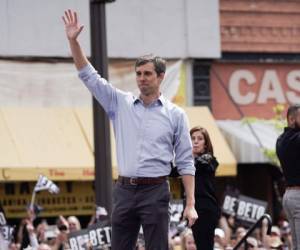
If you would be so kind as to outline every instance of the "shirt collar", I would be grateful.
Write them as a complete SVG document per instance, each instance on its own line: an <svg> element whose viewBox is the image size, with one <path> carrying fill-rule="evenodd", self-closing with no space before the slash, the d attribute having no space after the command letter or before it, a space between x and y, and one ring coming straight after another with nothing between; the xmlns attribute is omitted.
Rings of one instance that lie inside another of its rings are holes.
<svg viewBox="0 0 300 250"><path fill-rule="evenodd" d="M152 103L152 105L155 103L157 103L162 106L164 106L166 104L166 100L164 96L161 94L157 100ZM138 97L134 96L133 96L133 104L142 103L144 102Z"/></svg>

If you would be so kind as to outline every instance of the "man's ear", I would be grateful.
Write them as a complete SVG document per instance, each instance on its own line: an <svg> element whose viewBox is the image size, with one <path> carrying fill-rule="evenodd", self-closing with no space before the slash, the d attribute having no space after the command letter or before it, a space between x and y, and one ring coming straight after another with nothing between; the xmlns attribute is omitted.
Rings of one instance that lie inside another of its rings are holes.
<svg viewBox="0 0 300 250"><path fill-rule="evenodd" d="M164 78L165 74L166 73L160 73L158 76L158 77L160 80L160 82L162 82Z"/></svg>
<svg viewBox="0 0 300 250"><path fill-rule="evenodd" d="M287 120L288 124L288 126L293 127L294 127L296 120L294 116L290 115Z"/></svg>

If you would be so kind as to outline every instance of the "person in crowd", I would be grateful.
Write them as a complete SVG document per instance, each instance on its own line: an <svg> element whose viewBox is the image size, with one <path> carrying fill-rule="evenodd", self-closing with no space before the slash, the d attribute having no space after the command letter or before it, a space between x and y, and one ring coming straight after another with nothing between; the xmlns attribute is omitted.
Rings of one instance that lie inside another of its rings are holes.
<svg viewBox="0 0 300 250"><path fill-rule="evenodd" d="M45 219L43 220L37 225L36 230L36 236L39 243L43 243L47 242L46 234L45 234L48 227L48 224L46 220Z"/></svg>
<svg viewBox="0 0 300 250"><path fill-rule="evenodd" d="M57 219L56 224L59 231L55 239L54 245L52 246L52 250L56 250L67 249L69 248L68 239L69 229L69 225L67 220L64 216L60 215Z"/></svg>
<svg viewBox="0 0 300 250"><path fill-rule="evenodd" d="M113 196L112 227L112 249L131 249L135 247L139 229L142 224L145 238L145 245L147 249L168 249L168 208L170 195L167 177L171 170L170 162L174 161L182 178L187 196L187 204L184 213L191 227L197 219L197 215L194 205L194 179L195 169L193 163L191 139L190 141L186 115L183 110L170 102L160 93L160 85L164 77L166 69L166 63L162 58L151 55L138 58L135 65L136 79L140 92L139 96L135 96L131 93L124 92L114 87L99 75L90 63L84 53L77 38L83 29L78 20L77 13L67 9L63 18L65 30L75 65L83 82L106 112L113 124L116 140L119 178L114 188Z"/></svg>
<svg viewBox="0 0 300 250"><path fill-rule="evenodd" d="M234 215L229 215L222 214L219 220L219 228L223 230L225 234L225 238L224 240L226 244L235 245L236 243L236 235L234 234L235 230L235 220Z"/></svg>
<svg viewBox="0 0 300 250"><path fill-rule="evenodd" d="M300 105L298 104L296 105L292 105L288 108L287 113L287 126L277 140L276 147L276 152L280 162L286 182L286 190L283 197L283 207L284 209L290 224L292 237L293 249L300 249L300 191L300 131Z"/></svg>
<svg viewBox="0 0 300 250"><path fill-rule="evenodd" d="M280 226L281 238L283 242L285 247L288 249L292 249L292 240L291 231L288 221L284 220L278 225Z"/></svg>
<svg viewBox="0 0 300 250"><path fill-rule="evenodd" d="M181 240L182 250L197 250L197 248L194 240L193 231L192 233L191 229L187 228L187 229L183 231L180 235Z"/></svg>
<svg viewBox="0 0 300 250"><path fill-rule="evenodd" d="M30 239L29 232L27 226L29 225L33 225L33 223L36 218L36 214L34 208L28 207L26 209L26 217L21 220L17 234L17 243L18 241L21 245L21 249L23 249L30 245Z"/></svg>
<svg viewBox="0 0 300 250"><path fill-rule="evenodd" d="M195 179L195 207L199 217L202 219L196 221L192 228L195 241L198 249L207 250L212 250L214 245L214 233L217 226L220 215L220 209L217 200L215 190L215 173L218 166L218 163L214 155L213 147L207 130L202 127L198 126L191 129L190 132L193 148L194 163L196 168Z"/></svg>
<svg viewBox="0 0 300 250"><path fill-rule="evenodd" d="M44 243L40 244L37 248L33 248L33 249L42 250L52 250L50 246Z"/></svg>
<svg viewBox="0 0 300 250"><path fill-rule="evenodd" d="M30 245L32 248L36 249L39 245L35 230L34 226L32 222L28 222L26 226L27 231L28 233Z"/></svg>
<svg viewBox="0 0 300 250"><path fill-rule="evenodd" d="M76 216L69 216L67 219L68 224L69 232L74 232L80 230L81 230L81 226L80 222Z"/></svg>
<svg viewBox="0 0 300 250"><path fill-rule="evenodd" d="M175 237L169 239L169 250L182 250L182 246L181 239L180 235L178 235L174 236Z"/></svg>
<svg viewBox="0 0 300 250"><path fill-rule="evenodd" d="M215 228L214 233L214 245L213 249L218 248L219 248L223 249L227 244L226 238L225 235L225 231L224 233L223 229L219 228Z"/></svg>
<svg viewBox="0 0 300 250"><path fill-rule="evenodd" d="M238 242L245 236L247 232L246 228L242 226L238 226L236 229L235 234L236 238L236 242Z"/></svg>
<svg viewBox="0 0 300 250"><path fill-rule="evenodd" d="M19 243L11 242L10 242L8 246L8 249L11 250L20 250L21 249L21 245Z"/></svg>
<svg viewBox="0 0 300 250"><path fill-rule="evenodd" d="M258 242L256 238L254 237L249 236L246 241L246 243L247 249L256 250L258 249Z"/></svg>

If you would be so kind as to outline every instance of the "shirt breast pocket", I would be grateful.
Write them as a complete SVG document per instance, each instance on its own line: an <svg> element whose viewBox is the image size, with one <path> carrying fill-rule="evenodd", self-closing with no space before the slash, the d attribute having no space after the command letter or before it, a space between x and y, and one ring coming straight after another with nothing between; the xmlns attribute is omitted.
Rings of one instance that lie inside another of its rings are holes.
<svg viewBox="0 0 300 250"><path fill-rule="evenodd" d="M173 130L169 123L164 121L151 120L153 121L149 122L149 126L146 130L146 138L149 142L153 143L164 144L164 143L168 144L172 143L173 134Z"/></svg>

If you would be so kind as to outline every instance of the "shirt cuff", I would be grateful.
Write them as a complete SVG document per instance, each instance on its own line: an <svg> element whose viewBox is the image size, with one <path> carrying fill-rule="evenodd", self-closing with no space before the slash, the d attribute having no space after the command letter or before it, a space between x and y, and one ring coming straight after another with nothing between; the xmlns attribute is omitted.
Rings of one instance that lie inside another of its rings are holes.
<svg viewBox="0 0 300 250"><path fill-rule="evenodd" d="M178 169L179 174L182 175L190 175L195 176L195 169L193 166L192 168Z"/></svg>
<svg viewBox="0 0 300 250"><path fill-rule="evenodd" d="M89 75L95 72L96 71L92 65L90 64L88 64L79 70L78 71L78 76L81 78L87 75Z"/></svg>

